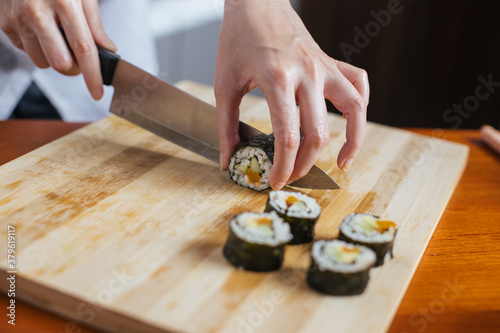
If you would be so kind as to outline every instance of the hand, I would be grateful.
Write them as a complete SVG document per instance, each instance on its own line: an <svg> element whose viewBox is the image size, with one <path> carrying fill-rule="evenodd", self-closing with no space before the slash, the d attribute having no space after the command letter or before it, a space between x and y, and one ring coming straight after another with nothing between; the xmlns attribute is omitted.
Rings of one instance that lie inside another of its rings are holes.
<svg viewBox="0 0 500 333"><path fill-rule="evenodd" d="M226 0L225 11L219 43L215 81L215 93L217 102L218 132L221 150L221 168L227 170L230 158L240 141L238 130L239 106L244 95L258 86L263 92L269 105L275 141L275 154L270 179L272 189L278 189L306 175L329 140L325 98L329 99L347 118L346 141L339 154L337 164L342 170L347 170L360 150L365 135L366 111L369 98L369 86L366 71L328 57L316 44L287 0L256 0L250 1ZM304 137L300 143L299 118L296 108L297 101L300 106L300 124Z"/></svg>
<svg viewBox="0 0 500 333"><path fill-rule="evenodd" d="M97 100L101 98L103 94L102 80L97 50L95 43L116 52L116 48L104 31L101 21L97 0L0 0L0 27L6 34L14 45L28 54L36 66L43 68L52 67L59 72L66 75L74 75L82 73L93 98ZM57 25L62 25L75 58L71 54Z"/></svg>

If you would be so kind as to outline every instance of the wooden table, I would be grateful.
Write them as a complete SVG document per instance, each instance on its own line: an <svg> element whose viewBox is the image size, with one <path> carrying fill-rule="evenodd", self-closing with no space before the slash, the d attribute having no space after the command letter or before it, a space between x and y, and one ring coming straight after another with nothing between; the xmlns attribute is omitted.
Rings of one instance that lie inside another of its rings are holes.
<svg viewBox="0 0 500 333"><path fill-rule="evenodd" d="M429 135L437 135L441 138L466 144L470 147L470 156L467 168L430 242L390 328L389 332L500 332L500 157L479 141L478 130L454 130L410 129L411 131ZM5 163L85 125L81 123L65 123L57 121L13 121L0 122L0 165ZM18 301L16 305L16 326L7 325L4 312L9 298L0 294L0 308L4 309L0 326L0 332L35 332L39 333L52 332L95 332L94 330L74 326L68 321Z"/></svg>

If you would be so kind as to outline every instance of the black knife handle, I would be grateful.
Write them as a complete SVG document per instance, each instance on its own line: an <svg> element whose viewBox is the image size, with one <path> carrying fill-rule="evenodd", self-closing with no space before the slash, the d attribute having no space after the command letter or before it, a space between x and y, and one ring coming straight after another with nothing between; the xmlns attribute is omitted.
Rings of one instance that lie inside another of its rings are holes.
<svg viewBox="0 0 500 333"><path fill-rule="evenodd" d="M117 65L120 58L117 54L101 47L97 46L100 63L101 72L103 80L104 85L111 85L113 81L114 76Z"/></svg>
<svg viewBox="0 0 500 333"><path fill-rule="evenodd" d="M115 72L120 56L115 53L103 48L97 44L98 53L100 64L101 73L104 85L108 85L108 86L112 84ZM59 29L68 46L69 49L74 58L75 58L73 51L70 46L63 28L60 25Z"/></svg>

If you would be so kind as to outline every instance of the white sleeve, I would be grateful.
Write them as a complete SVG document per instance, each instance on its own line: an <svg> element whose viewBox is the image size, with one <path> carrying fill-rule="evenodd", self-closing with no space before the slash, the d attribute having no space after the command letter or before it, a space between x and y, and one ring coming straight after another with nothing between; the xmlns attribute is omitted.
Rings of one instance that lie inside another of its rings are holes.
<svg viewBox="0 0 500 333"><path fill-rule="evenodd" d="M104 28L109 36L117 46L119 55L138 66L154 73L156 69L156 54L153 40L148 28L149 0L102 0L99 1ZM97 102L92 99L86 87L82 75L71 77L62 75L51 69L42 69L36 68L32 75L33 80L59 112L65 121L93 121L108 115L113 91L113 87L105 87L105 94L102 100Z"/></svg>
<svg viewBox="0 0 500 333"><path fill-rule="evenodd" d="M34 69L34 66L28 56L22 51L16 48L10 41L3 31L0 30L0 120L7 119L9 117L21 98L24 94L32 81L31 76Z"/></svg>

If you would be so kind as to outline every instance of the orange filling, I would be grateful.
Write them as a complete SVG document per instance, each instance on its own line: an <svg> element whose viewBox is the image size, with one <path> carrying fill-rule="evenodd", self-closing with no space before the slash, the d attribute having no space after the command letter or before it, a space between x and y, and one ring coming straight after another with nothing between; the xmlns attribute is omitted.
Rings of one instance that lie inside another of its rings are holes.
<svg viewBox="0 0 500 333"><path fill-rule="evenodd" d="M269 227L271 227L272 223L272 220L268 218L259 218L256 220L256 224L259 225L265 225Z"/></svg>
<svg viewBox="0 0 500 333"><path fill-rule="evenodd" d="M288 208L292 206L295 203L299 201L301 201L293 196L289 196L286 200L286 205L287 203Z"/></svg>
<svg viewBox="0 0 500 333"><path fill-rule="evenodd" d="M381 220L377 220L376 222L378 226L376 229L377 232L382 233L386 231L392 227L392 228L396 227L396 223L395 223L392 221Z"/></svg>
<svg viewBox="0 0 500 333"><path fill-rule="evenodd" d="M260 175L259 174L252 171L250 167L247 172L247 176L250 182L253 183L258 183L260 179Z"/></svg>
<svg viewBox="0 0 500 333"><path fill-rule="evenodd" d="M359 253L361 251L359 247L354 247L352 248L345 246L341 248L344 252L355 253Z"/></svg>

